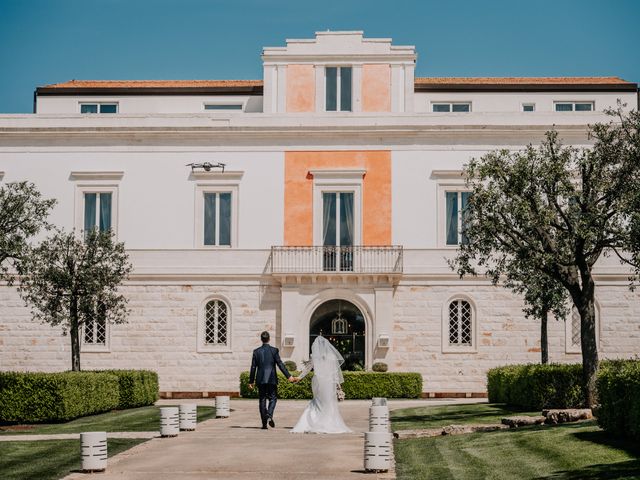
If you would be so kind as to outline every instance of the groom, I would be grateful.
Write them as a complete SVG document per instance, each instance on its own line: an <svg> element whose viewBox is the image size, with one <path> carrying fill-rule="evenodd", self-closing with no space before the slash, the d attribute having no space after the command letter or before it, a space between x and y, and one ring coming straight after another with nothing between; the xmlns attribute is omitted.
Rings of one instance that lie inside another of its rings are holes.
<svg viewBox="0 0 640 480"><path fill-rule="evenodd" d="M273 415L277 400L277 384L276 365L290 382L294 382L295 379L288 371L280 358L278 349L269 345L270 337L268 331L263 331L260 336L263 345L253 351L252 362L250 372L249 389L253 390L257 378L259 394L259 407L262 423L262 429L267 429L267 422L273 429L275 426ZM267 409L267 398L269 401Z"/></svg>

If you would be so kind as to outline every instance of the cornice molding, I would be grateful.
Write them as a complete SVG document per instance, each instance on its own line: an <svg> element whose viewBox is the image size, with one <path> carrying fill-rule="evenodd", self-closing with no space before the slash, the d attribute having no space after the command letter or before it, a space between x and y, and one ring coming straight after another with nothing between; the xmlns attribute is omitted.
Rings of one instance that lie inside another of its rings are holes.
<svg viewBox="0 0 640 480"><path fill-rule="evenodd" d="M72 171L70 175L70 179L74 181L99 180L98 181L108 180L112 181L117 180L121 180L124 175L124 171Z"/></svg>
<svg viewBox="0 0 640 480"><path fill-rule="evenodd" d="M218 171L192 171L190 174L190 179L196 180L227 181L240 181L244 175L244 171L224 171L226 172Z"/></svg>
<svg viewBox="0 0 640 480"><path fill-rule="evenodd" d="M361 180L366 173L366 170L362 169L315 169L308 172L313 176L314 180L332 180L336 179L345 180Z"/></svg>
<svg viewBox="0 0 640 480"><path fill-rule="evenodd" d="M432 170L430 177L431 179L440 180L463 180L467 177L462 170Z"/></svg>

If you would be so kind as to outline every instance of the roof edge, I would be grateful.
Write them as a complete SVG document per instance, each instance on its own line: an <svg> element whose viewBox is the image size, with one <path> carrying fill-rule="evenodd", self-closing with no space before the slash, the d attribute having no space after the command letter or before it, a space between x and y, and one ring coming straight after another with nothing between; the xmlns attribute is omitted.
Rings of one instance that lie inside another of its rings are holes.
<svg viewBox="0 0 640 480"><path fill-rule="evenodd" d="M605 84L598 83L592 84L571 84L567 83L563 84L460 84L456 83L444 84L414 84L414 92L518 92L538 92L561 91L583 91L614 92L624 91L635 92L638 90L638 84L633 83Z"/></svg>

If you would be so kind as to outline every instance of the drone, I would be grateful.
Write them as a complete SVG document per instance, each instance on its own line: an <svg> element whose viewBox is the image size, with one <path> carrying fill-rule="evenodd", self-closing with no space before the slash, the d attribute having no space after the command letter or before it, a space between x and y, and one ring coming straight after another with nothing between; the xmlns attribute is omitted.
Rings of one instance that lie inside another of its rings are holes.
<svg viewBox="0 0 640 480"><path fill-rule="evenodd" d="M203 171L209 172L213 168L220 168L222 173L224 173L225 168L226 164L224 163L219 163L213 164L209 162L205 162L203 163L194 163L186 164L186 166L190 166L192 171L197 168L201 168L205 170Z"/></svg>

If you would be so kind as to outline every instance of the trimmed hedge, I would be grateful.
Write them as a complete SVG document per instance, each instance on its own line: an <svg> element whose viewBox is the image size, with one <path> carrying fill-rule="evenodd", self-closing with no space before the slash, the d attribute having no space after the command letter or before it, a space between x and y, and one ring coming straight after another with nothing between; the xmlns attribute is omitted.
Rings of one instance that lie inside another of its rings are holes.
<svg viewBox="0 0 640 480"><path fill-rule="evenodd" d="M614 360L601 363L597 379L597 388L600 405L597 416L598 424L604 429L616 435L640 440L640 360Z"/></svg>
<svg viewBox="0 0 640 480"><path fill-rule="evenodd" d="M490 403L504 403L526 409L561 408L580 408L584 403L581 385L582 366L578 364L551 364L547 365L535 364L526 364L524 365L512 365L490 369L487 374L487 389Z"/></svg>
<svg viewBox="0 0 640 480"><path fill-rule="evenodd" d="M104 370L99 372L112 374L118 377L119 383L119 409L124 409L152 405L159 399L159 389L158 376L156 372L147 370Z"/></svg>
<svg viewBox="0 0 640 480"><path fill-rule="evenodd" d="M99 372L64 372L56 373L0 372L0 421L11 422L57 422L66 421L83 416L105 412L118 407L120 398L118 377L112 374Z"/></svg>
<svg viewBox="0 0 640 480"><path fill-rule="evenodd" d="M369 399L373 397L400 398L419 398L422 391L422 376L418 373L409 373L397 372L387 373L343 371L344 381L342 388L347 399ZM308 375L296 384L288 382L279 372L278 397L282 399L308 399L312 398L311 380L314 373ZM257 398L258 394L257 388L253 390L248 389L249 372L243 372L240 376L240 393L243 398Z"/></svg>

